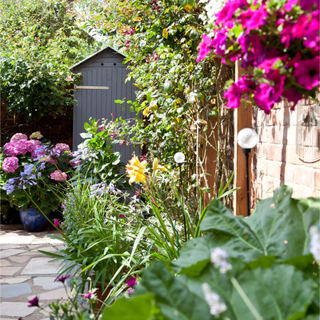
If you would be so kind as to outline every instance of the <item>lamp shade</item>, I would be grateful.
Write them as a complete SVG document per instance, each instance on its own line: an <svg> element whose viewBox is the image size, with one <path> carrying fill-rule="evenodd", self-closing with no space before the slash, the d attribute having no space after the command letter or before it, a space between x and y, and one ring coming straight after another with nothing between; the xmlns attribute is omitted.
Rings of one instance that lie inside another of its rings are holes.
<svg viewBox="0 0 320 320"><path fill-rule="evenodd" d="M175 162L179 164L179 163L183 163L185 160L185 155L181 152L179 152L175 154L174 157Z"/></svg>
<svg viewBox="0 0 320 320"><path fill-rule="evenodd" d="M251 149L255 147L257 145L258 141L258 136L256 132L253 129L249 128L244 128L238 133L237 137L237 141L241 148L246 149Z"/></svg>

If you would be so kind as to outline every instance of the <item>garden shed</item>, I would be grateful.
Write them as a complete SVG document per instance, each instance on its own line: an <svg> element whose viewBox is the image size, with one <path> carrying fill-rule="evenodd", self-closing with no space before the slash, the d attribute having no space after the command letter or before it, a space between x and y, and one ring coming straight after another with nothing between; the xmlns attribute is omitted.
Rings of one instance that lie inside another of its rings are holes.
<svg viewBox="0 0 320 320"><path fill-rule="evenodd" d="M135 88L131 81L125 81L129 72L123 63L125 56L121 53L109 46L108 46L71 67L70 70L76 74L81 73L82 77L80 83L74 87L74 97L75 101L73 111L73 144L72 149L76 150L78 145L83 141L80 135L84 130L84 123L88 121L90 117L98 119L106 118L104 119L112 120L111 112L115 115L114 119L117 118L127 119L134 118L135 114L130 111L130 105L125 102L120 106L115 100L135 101ZM121 161L125 163L132 157L132 153L140 154L140 149L131 145L122 146L118 145L113 150L121 152Z"/></svg>

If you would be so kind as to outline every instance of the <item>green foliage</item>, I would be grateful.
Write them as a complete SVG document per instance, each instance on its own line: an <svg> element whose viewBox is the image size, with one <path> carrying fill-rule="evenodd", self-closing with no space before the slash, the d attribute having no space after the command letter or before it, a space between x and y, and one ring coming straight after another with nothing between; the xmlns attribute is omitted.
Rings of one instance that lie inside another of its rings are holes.
<svg viewBox="0 0 320 320"><path fill-rule="evenodd" d="M139 309L145 305L148 310L153 302L159 309L163 319L178 320L216 319L210 312L202 287L202 283L207 283L213 292L219 295L227 308L218 319L257 320L262 318L267 320L282 319L314 319L319 312L319 276L318 278L319 267L310 253L310 226L315 225L320 226L319 212L320 206L320 199L291 199L292 190L285 185L275 191L273 198L259 201L255 215L246 218L234 216L221 204L215 200L210 203L206 216L201 225L201 231L210 233L201 238L191 240L182 248L180 257L170 265L163 262L155 263L143 272L140 284L136 287L132 297L127 303L127 310L133 310L129 303L134 302L137 309L138 297L147 297L151 294L153 298L152 303L141 300ZM228 261L232 266L232 270L222 273L209 259L214 247L224 249L228 255ZM110 308L105 309L102 319L115 320L122 315L116 303ZM160 319L155 311L148 319Z"/></svg>
<svg viewBox="0 0 320 320"><path fill-rule="evenodd" d="M62 112L64 106L73 104L73 100L70 94L72 90L66 88L72 83L67 78L70 74L69 67L95 50L92 39L82 30L75 25L75 14L73 4L66 0L33 1L29 0L15 1L5 0L0 3L1 20L0 25L0 39L1 45L0 52L1 96L6 102L8 111L26 115L28 121L47 115L56 116ZM76 82L79 76L73 75Z"/></svg>
<svg viewBox="0 0 320 320"><path fill-rule="evenodd" d="M120 175L120 171L124 165L120 160L121 156L120 152L113 152L113 147L116 142L112 140L108 132L99 127L99 120L90 118L89 123L85 123L84 127L87 132L79 134L86 140L79 145L77 151L73 153L74 158L73 161L78 164L77 167L77 173L72 180L76 180L80 179L82 182L89 183L98 183L103 181L105 183L114 183L118 185L124 185L128 187L127 180Z"/></svg>

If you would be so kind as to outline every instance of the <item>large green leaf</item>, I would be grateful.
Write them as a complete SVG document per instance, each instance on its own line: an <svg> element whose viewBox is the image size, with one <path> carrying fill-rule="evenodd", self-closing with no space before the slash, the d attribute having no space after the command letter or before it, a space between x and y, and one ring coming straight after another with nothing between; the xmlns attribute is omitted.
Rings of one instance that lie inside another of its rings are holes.
<svg viewBox="0 0 320 320"><path fill-rule="evenodd" d="M154 306L153 305L153 300L151 294L146 294L148 295L137 296L129 300L122 298L118 300L112 307L106 308L103 312L101 320L147 320L151 319L153 311Z"/></svg>
<svg viewBox="0 0 320 320"><path fill-rule="evenodd" d="M258 267L260 262L266 262L262 257L274 257L275 260L289 263L295 265L300 263L298 257L306 255L310 255L309 245L310 241L309 229L311 225L319 224L319 219L320 199L291 199L292 190L285 185L275 191L273 198L262 200L257 203L257 209L255 214L246 218L235 216L218 200L211 201L207 211L206 217L201 224L201 231L205 232L210 231L211 235L199 239L195 239L189 242L182 248L180 258L172 263L179 272L186 273L192 275L199 273L209 261L211 252L215 247L220 247L226 250L229 257L238 258L246 262L251 262L255 261L259 262L251 265Z"/></svg>
<svg viewBox="0 0 320 320"><path fill-rule="evenodd" d="M298 319L304 319L305 313L315 294L315 283L310 279L305 279L302 272L289 265L275 265L270 269L259 268L252 270L248 270L240 274L237 280L245 293L258 312L264 320L283 319L291 320ZM243 301L238 292L234 289L229 301L233 306L239 320L253 320L255 319Z"/></svg>
<svg viewBox="0 0 320 320"><path fill-rule="evenodd" d="M171 320L184 320L188 319L193 320L202 320L211 319L208 306L203 298L199 282L193 279L190 279L184 276L176 277L172 276L162 261L160 261L155 263L145 270L141 282L144 291L146 290L150 292L154 295L157 306L161 308L162 315Z"/></svg>

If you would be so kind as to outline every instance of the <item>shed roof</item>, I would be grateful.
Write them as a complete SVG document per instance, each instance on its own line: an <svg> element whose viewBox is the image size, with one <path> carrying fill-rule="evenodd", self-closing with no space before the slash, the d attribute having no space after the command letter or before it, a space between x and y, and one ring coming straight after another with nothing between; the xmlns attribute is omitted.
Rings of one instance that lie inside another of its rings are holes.
<svg viewBox="0 0 320 320"><path fill-rule="evenodd" d="M98 55L107 50L108 49L110 49L119 54L125 58L127 57L127 56L115 49L110 46L108 46L100 50L88 57L76 64L68 69L72 71L73 68L77 67L82 64L94 58Z"/></svg>

